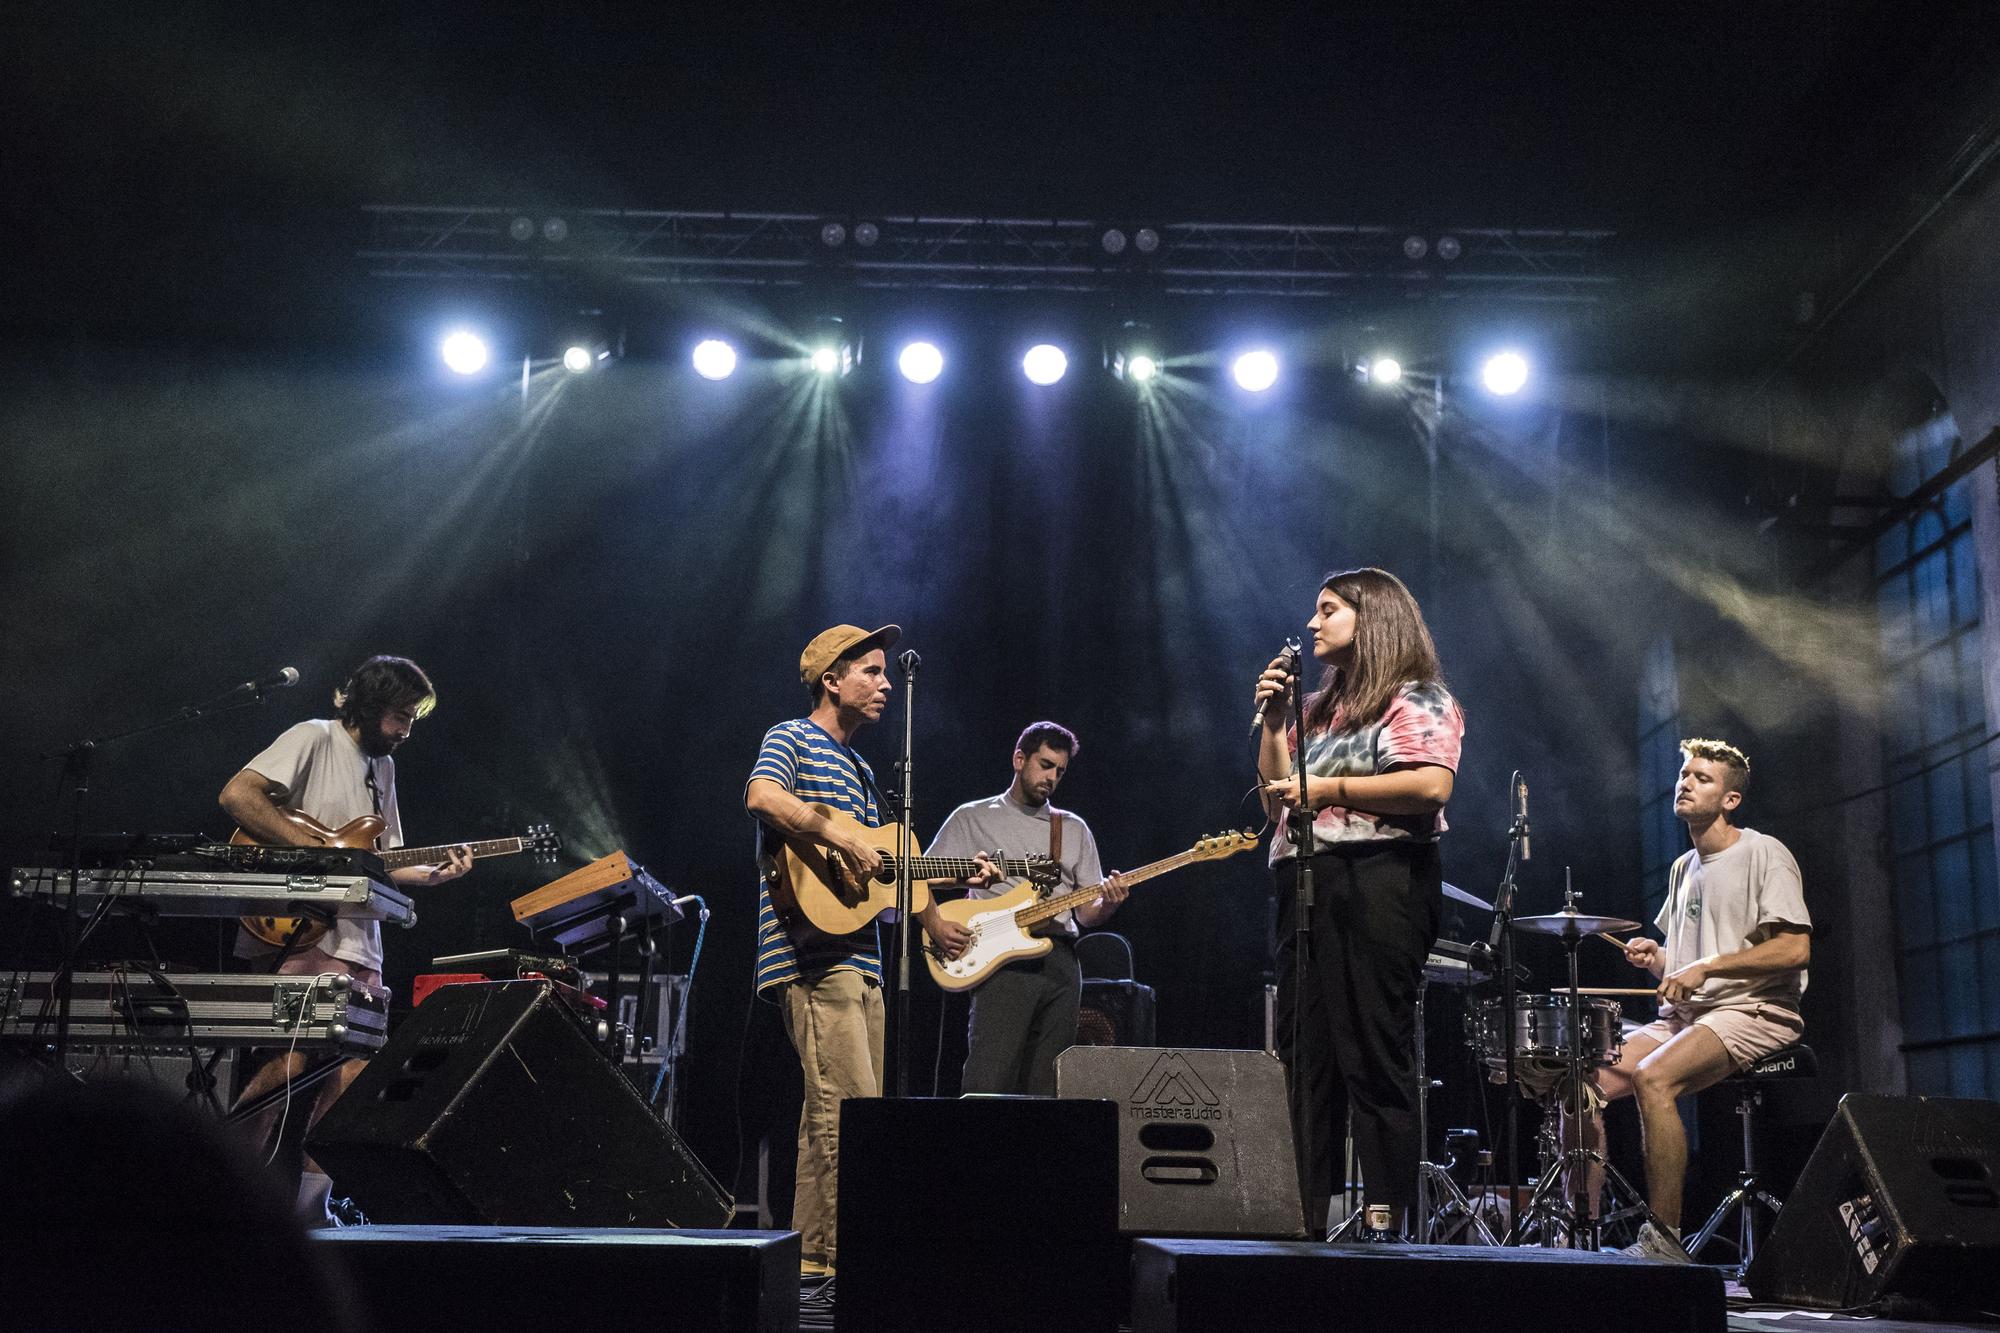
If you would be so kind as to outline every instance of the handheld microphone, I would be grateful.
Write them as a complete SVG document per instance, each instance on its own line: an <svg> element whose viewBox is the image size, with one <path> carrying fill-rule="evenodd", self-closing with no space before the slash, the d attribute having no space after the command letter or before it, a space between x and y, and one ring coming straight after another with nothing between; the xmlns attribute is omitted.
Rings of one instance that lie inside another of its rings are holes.
<svg viewBox="0 0 2000 1333"><path fill-rule="evenodd" d="M1282 668L1294 678L1292 687L1295 688L1300 664L1300 649L1297 641L1288 641L1280 654ZM1272 699L1281 696L1270 696L1259 703L1253 716L1251 731L1254 736L1263 726L1268 706Z"/></svg>
<svg viewBox="0 0 2000 1333"><path fill-rule="evenodd" d="M1518 839L1520 860L1524 862L1531 861L1530 824L1528 814L1528 785L1524 776L1517 771L1513 779L1513 808L1514 834Z"/></svg>
<svg viewBox="0 0 2000 1333"><path fill-rule="evenodd" d="M263 679L246 681L235 687L230 693L263 693L267 691L295 686L301 678L298 669L288 666Z"/></svg>

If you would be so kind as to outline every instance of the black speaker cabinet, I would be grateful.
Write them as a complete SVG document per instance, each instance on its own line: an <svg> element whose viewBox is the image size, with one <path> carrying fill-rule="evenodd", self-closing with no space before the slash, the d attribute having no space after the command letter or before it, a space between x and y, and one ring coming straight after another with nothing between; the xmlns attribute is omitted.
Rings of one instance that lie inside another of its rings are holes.
<svg viewBox="0 0 2000 1333"><path fill-rule="evenodd" d="M1831 1309L1858 1307L1895 1294L1950 1308L2000 1310L2000 1102L1849 1094L1842 1099L1764 1245L1745 1274L1746 1285L1759 1300Z"/></svg>
<svg viewBox="0 0 2000 1333"><path fill-rule="evenodd" d="M1121 1231L1129 1235L1293 1238L1305 1235L1283 1068L1278 1059L1262 1051L1078 1046L1065 1051L1057 1060L1058 1097L1105 1098L1117 1104Z"/></svg>
<svg viewBox="0 0 2000 1333"><path fill-rule="evenodd" d="M1155 1041L1155 993L1151 987L1129 980L1087 979L1083 980L1076 1044L1087 1046L1149 1046Z"/></svg>
<svg viewBox="0 0 2000 1333"><path fill-rule="evenodd" d="M1109 1102L973 1095L962 1099L850 1099L843 1102L838 1177L837 1329L844 1333L876 1333L881 1330L1113 1333L1118 1324L1126 1270L1117 1217L1116 1110Z"/></svg>
<svg viewBox="0 0 2000 1333"><path fill-rule="evenodd" d="M732 1205L705 1168L610 1063L563 1001L542 981L446 986L409 1015L308 1137L307 1149L375 1222L628 1227L721 1227Z"/></svg>

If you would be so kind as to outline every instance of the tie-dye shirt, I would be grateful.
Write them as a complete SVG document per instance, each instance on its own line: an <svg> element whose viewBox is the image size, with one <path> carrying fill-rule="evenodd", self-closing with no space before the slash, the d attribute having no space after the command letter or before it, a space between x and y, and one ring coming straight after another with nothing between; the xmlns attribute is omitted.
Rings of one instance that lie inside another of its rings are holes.
<svg viewBox="0 0 2000 1333"><path fill-rule="evenodd" d="M1373 776L1408 767L1434 765L1457 772L1464 733L1463 711L1441 683L1406 684L1376 723L1347 731L1340 730L1342 719L1337 713L1332 728L1312 733L1307 742L1305 766L1308 773L1320 777ZM1443 810L1421 815L1382 815L1335 806L1318 811L1313 830L1319 844L1380 840L1436 841L1447 827ZM1270 850L1271 864L1297 854L1286 833L1289 811L1281 810Z"/></svg>

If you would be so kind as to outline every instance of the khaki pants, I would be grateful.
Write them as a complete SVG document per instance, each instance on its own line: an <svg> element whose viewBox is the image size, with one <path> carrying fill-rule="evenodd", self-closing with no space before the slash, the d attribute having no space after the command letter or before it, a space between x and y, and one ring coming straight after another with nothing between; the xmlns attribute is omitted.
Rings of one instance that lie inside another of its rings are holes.
<svg viewBox="0 0 2000 1333"><path fill-rule="evenodd" d="M787 1028L805 1075L793 1224L801 1234L803 1257L834 1265L835 1261L840 1103L846 1098L881 1096L885 1011L881 989L856 971L841 969L785 986Z"/></svg>

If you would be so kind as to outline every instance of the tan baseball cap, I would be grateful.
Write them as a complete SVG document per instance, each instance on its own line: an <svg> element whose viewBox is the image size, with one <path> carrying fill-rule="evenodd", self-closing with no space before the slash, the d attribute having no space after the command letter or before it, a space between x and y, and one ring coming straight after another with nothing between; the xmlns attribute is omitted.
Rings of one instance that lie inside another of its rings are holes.
<svg viewBox="0 0 2000 1333"><path fill-rule="evenodd" d="M841 624L828 629L813 638L802 653L800 660L800 683L811 686L841 657L857 645L869 641L880 641L876 645L887 651L899 639L901 631L898 625L890 624L871 631L853 625Z"/></svg>

